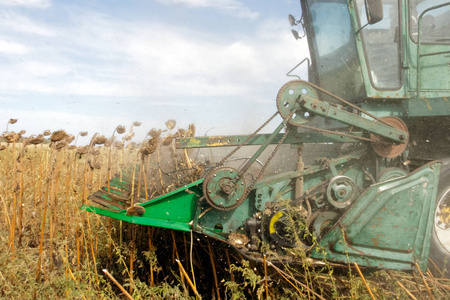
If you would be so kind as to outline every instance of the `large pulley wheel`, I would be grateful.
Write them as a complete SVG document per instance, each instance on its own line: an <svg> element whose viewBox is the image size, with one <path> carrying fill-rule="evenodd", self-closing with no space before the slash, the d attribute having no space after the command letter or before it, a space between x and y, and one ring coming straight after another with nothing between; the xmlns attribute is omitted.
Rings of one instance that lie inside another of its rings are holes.
<svg viewBox="0 0 450 300"><path fill-rule="evenodd" d="M379 141L373 144L372 147L376 154L377 154L381 157L386 158L392 158L396 157L404 152L408 144L409 134L404 143L396 143L390 142L385 139L371 133L371 139ZM389 117L385 117L379 118L383 121L388 125L394 128L404 131L408 133L408 129L405 123L401 119L391 116L387 116Z"/></svg>
<svg viewBox="0 0 450 300"><path fill-rule="evenodd" d="M330 180L326 193L328 202L335 208L342 209L348 207L358 196L358 190L356 185L354 181L350 178L346 176L337 176Z"/></svg>
<svg viewBox="0 0 450 300"><path fill-rule="evenodd" d="M319 100L316 92L311 86L304 82L296 80L285 83L280 89L278 93L276 102L278 111L282 118L287 119L292 113L292 116L289 121L290 124L295 126L304 124L310 121L314 117L310 112L300 105L301 98L306 99Z"/></svg>
<svg viewBox="0 0 450 300"><path fill-rule="evenodd" d="M246 188L246 184L243 177L238 177L239 173L236 169L229 167L220 167L210 170L205 176L203 184L203 193L205 198L209 205L216 209L226 211L231 210L239 206L245 200Z"/></svg>

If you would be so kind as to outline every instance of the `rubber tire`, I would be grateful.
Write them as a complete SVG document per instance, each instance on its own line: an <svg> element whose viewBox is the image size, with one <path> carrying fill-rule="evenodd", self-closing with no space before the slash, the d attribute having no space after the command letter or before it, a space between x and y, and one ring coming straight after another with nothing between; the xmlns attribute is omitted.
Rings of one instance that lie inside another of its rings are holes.
<svg viewBox="0 0 450 300"><path fill-rule="evenodd" d="M433 214L433 229L430 247L430 257L433 261L439 268L441 272L444 272L444 277L450 278L450 252L443 248L439 240L435 231L435 227L434 223L435 219L435 214ZM449 195L450 191L450 159L445 159L440 161L444 162L443 163L441 169L441 173L439 181L437 196L435 205L437 210L438 203L445 194ZM439 277L441 276L432 263L428 261L428 268L434 273L432 274Z"/></svg>

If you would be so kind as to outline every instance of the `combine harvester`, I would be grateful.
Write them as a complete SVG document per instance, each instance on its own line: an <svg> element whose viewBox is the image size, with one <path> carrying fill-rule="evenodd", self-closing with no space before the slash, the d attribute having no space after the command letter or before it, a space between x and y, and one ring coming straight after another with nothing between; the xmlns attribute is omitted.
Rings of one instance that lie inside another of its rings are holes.
<svg viewBox="0 0 450 300"><path fill-rule="evenodd" d="M291 25L300 26L308 40L310 59L306 59L309 81L293 80L281 87L276 98L277 114L282 117L282 121L272 134L257 134L267 122L251 135L187 138L177 140L178 148L218 147L231 146L236 147L201 179L172 192L143 203L141 198L131 201L138 204L126 209L118 209L117 203L126 208L133 181L112 179L110 191L106 188L91 199L107 207L82 206L84 210L131 223L199 233L227 243L249 258L259 260L262 256L262 244L269 255L275 252L277 260L294 261L291 249L300 248L312 259L340 263L354 262L366 267L412 270L418 265L425 272L430 257L442 270L450 254L450 3L436 0L301 0L302 15L299 21L289 15ZM268 176L261 175L282 144L299 150L296 170ZM305 166L303 158L307 149L324 147L341 144L344 155L322 160L314 165ZM227 162L233 154L245 145L258 145L257 151L240 169L229 166ZM252 165L268 147L273 149L254 180L248 180ZM294 36L299 39L301 34L293 29Z"/></svg>

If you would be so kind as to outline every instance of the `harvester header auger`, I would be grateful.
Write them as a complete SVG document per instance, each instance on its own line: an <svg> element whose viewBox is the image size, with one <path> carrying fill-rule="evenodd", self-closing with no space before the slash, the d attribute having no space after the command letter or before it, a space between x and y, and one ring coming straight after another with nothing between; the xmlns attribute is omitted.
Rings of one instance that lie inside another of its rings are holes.
<svg viewBox="0 0 450 300"><path fill-rule="evenodd" d="M361 266L407 270L414 269L416 264L425 271L429 257L442 266L450 257L450 134L450 3L412 0L391 1L387 0L350 1L301 0L302 16L299 22L290 16L292 26L303 26L310 51L309 80L292 80L282 86L275 99L277 111L263 124L250 135L179 138L174 142L179 149L211 147L236 147L219 161L208 165L202 178L167 194L145 201L143 186L132 172L110 180L110 186L93 194L90 199L105 207L83 206L85 210L132 223L200 233L228 243L248 258L259 259L264 253L270 259L296 261L293 250L301 251L311 258L339 263L357 262ZM296 149L295 167L268 176L268 165L282 153L292 155ZM233 163L234 156L246 146L253 146L254 151L240 166ZM272 133L260 134L261 129L281 115L281 121Z"/></svg>

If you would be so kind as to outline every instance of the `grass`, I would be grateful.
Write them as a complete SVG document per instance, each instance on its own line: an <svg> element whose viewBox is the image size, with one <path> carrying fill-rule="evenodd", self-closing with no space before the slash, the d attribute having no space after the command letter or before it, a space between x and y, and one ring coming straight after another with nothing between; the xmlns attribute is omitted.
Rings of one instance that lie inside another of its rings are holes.
<svg viewBox="0 0 450 300"><path fill-rule="evenodd" d="M358 272L357 266L350 264L345 269L337 269L328 264L322 269L314 268L301 250L294 253L303 266L275 265L269 260L259 264L248 262L227 246L198 235L129 224L87 213L79 209L89 195L108 183L112 176L130 166L141 165L137 175L146 191L146 199L165 193L194 180L202 174L202 166L191 160L186 150L174 150L173 137L194 135L196 127L176 130L172 120L165 130L152 129L142 143L137 144L132 141L134 123L127 133L124 127L118 126L110 138L95 133L88 142L87 133L79 133L76 138L62 131L26 138L22 135L8 134L8 142L0 144L0 181L0 248L0 299L122 299L129 296L134 299L243 299L374 299L405 299L450 298L450 280L437 278L439 274L422 274L388 271ZM75 146L82 138L86 145L81 147Z"/></svg>

